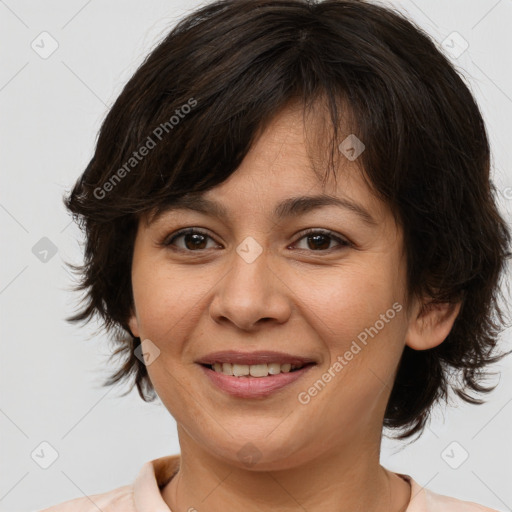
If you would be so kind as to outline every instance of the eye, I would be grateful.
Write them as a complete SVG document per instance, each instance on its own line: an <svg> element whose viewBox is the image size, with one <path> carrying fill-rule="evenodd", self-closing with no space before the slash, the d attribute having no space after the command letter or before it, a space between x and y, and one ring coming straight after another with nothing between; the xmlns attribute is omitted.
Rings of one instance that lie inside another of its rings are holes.
<svg viewBox="0 0 512 512"><path fill-rule="evenodd" d="M183 238L183 242L186 247L177 247L178 250L193 252L197 249L206 249L207 239L213 240L207 233L197 229L193 228L188 228L183 230L179 231L173 236L169 239L166 239L163 243L164 246L170 246L174 245L176 240Z"/></svg>
<svg viewBox="0 0 512 512"><path fill-rule="evenodd" d="M337 241L339 246L344 247L352 245L347 241L328 230L308 229L298 241L305 239L308 246L306 250L310 250L324 252L331 250L330 245L331 241Z"/></svg>
<svg viewBox="0 0 512 512"><path fill-rule="evenodd" d="M205 232L201 230L193 228L189 228L178 231L171 238L167 238L161 245L168 247L173 246L178 250L192 252L196 252L213 247L207 247L208 239L213 240L213 238ZM297 241L305 240L309 242L306 250L311 250L317 252L326 252L331 250L330 245L332 241L337 242L340 247L350 246L350 243L329 230L321 230L312 228L302 233L301 237ZM184 247L176 246L176 240L183 239Z"/></svg>

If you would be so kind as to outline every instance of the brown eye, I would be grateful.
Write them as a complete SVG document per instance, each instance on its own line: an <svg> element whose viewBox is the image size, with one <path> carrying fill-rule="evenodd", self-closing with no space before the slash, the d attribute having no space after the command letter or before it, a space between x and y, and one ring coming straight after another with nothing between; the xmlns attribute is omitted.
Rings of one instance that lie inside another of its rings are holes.
<svg viewBox="0 0 512 512"><path fill-rule="evenodd" d="M176 233L161 244L167 247L170 247L179 251L190 252L201 252L208 249L219 247L216 243L212 246L208 246L209 241L215 242L213 238L204 231L192 228L187 228ZM298 248L302 250L318 252L329 252L337 247L331 247L332 242L335 242L339 248L350 246L350 242L338 236L334 233L330 231L314 229L311 229L302 235L299 241L306 240L306 247ZM179 240L183 241L179 244L175 243Z"/></svg>
<svg viewBox="0 0 512 512"><path fill-rule="evenodd" d="M349 242L337 236L331 231L319 230L312 229L303 234L299 241L305 239L307 244L306 250L316 251L323 252L330 250L330 246L332 241L338 242L338 246L344 247L350 245Z"/></svg>
<svg viewBox="0 0 512 512"><path fill-rule="evenodd" d="M203 250L208 248L207 245L208 239L213 240L206 232L190 228L185 230L180 231L164 242L164 246L175 246L176 240L183 239L184 247L177 246L177 249L181 250L194 252L198 250Z"/></svg>

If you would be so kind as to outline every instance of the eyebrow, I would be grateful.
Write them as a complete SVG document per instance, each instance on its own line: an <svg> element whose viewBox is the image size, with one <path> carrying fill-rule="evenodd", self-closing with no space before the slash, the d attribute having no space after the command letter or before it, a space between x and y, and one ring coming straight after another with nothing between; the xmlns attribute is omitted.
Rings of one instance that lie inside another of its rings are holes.
<svg viewBox="0 0 512 512"><path fill-rule="evenodd" d="M277 219L283 219L291 217L303 215L319 208L330 206L336 206L351 211L361 218L362 221L371 226L377 226L378 224L368 211L361 205L346 198L340 198L324 194L310 196L302 196L287 198L276 206L273 213L273 217ZM229 216L227 209L219 203L197 194L189 194L173 200L173 201L160 212L150 218L149 223L153 223L164 214L170 211L177 210L188 210L214 216L225 221Z"/></svg>

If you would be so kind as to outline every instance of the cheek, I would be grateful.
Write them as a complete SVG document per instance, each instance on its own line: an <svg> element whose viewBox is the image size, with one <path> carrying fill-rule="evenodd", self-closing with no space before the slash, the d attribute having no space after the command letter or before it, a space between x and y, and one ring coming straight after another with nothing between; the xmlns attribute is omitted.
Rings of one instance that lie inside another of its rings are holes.
<svg viewBox="0 0 512 512"><path fill-rule="evenodd" d="M132 284L139 329L141 337L151 339L163 352L171 354L187 349L187 340L192 330L200 324L200 319L204 312L204 299L215 284L218 279L213 271L207 275L200 269L181 268L176 265L171 265L161 258L152 260L145 260L143 265L134 265L132 275Z"/></svg>
<svg viewBox="0 0 512 512"><path fill-rule="evenodd" d="M302 302L304 309L302 313L313 323L321 338L327 342L332 349L344 350L351 341L376 325L380 335L391 331L392 323L395 330L398 326L395 320L401 316L397 311L400 307L393 308L394 303L401 304L402 292L398 278L389 265L388 268L367 266L330 270L324 275L317 274L313 277L296 281L295 290L303 298ZM364 333L359 337L364 338Z"/></svg>
<svg viewBox="0 0 512 512"><path fill-rule="evenodd" d="M392 379L404 345L406 321L402 301L402 292L399 276L391 266L368 265L363 268L346 268L337 272L331 272L323 278L318 276L301 290L302 296L308 297L303 314L331 359L325 363L322 379L326 383L326 393L322 390L319 394L317 403L329 408L336 419L348 413L351 418L369 418L382 403L382 393L392 388ZM307 384L323 388L313 382Z"/></svg>
<svg viewBox="0 0 512 512"><path fill-rule="evenodd" d="M332 428L331 432L338 432L340 424L347 431L360 428L379 418L387 401L385 397L392 387L394 374L403 349L406 323L399 287L392 272L370 271L361 269L337 273L324 280L316 279L316 284L309 294L307 320L329 356L322 369L323 373L305 384L303 391L311 397L311 401L319 411L330 411L322 416Z"/></svg>

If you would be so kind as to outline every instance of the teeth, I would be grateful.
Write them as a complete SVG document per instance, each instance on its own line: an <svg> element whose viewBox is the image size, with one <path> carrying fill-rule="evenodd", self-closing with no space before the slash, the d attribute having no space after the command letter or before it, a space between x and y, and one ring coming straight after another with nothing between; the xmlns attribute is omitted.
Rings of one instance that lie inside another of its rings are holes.
<svg viewBox="0 0 512 512"><path fill-rule="evenodd" d="M281 364L277 363L272 363L268 364L264 364L260 366L268 367L267 368L268 374L273 374L271 375L279 374L281 371Z"/></svg>
<svg viewBox="0 0 512 512"><path fill-rule="evenodd" d="M240 377L241 376L264 377L281 373L281 372L286 373L302 367L302 365L292 365L289 363L282 364L278 363L260 364L251 365L224 363L215 363L212 365L214 371L227 375Z"/></svg>
<svg viewBox="0 0 512 512"><path fill-rule="evenodd" d="M236 364L232 365L232 371L233 375L238 377L240 376L244 376L249 375L250 371L250 369L249 365L241 365ZM223 371L225 371L224 368L224 363L223 366Z"/></svg>

